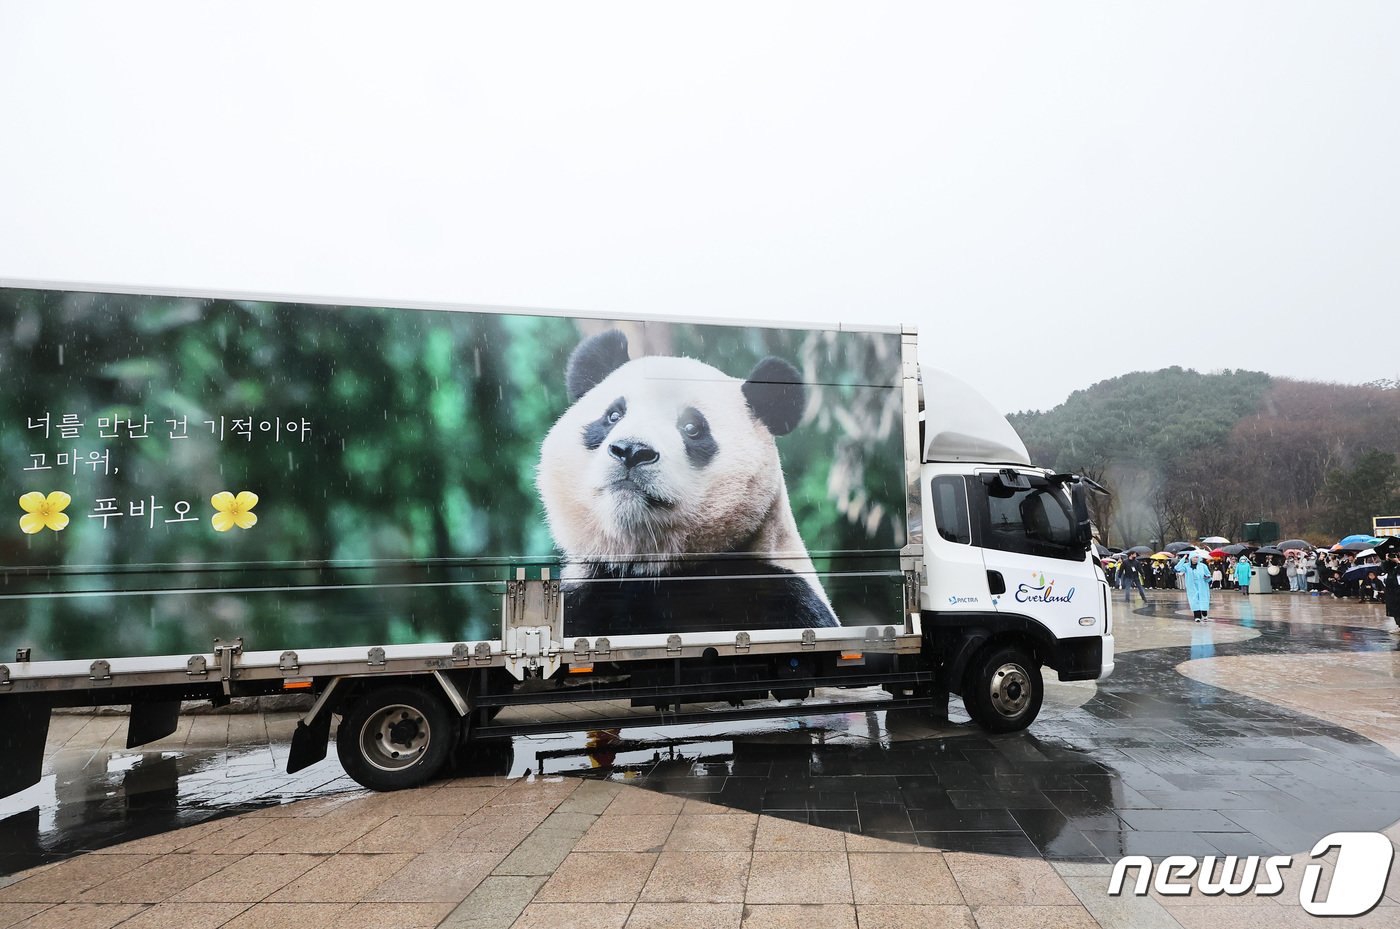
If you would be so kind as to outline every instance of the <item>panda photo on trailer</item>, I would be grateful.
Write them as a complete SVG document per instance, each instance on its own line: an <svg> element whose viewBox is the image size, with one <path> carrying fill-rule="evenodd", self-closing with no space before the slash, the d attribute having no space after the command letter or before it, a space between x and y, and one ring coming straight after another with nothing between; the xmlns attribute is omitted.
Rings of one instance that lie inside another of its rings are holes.
<svg viewBox="0 0 1400 929"><path fill-rule="evenodd" d="M571 354L564 377L571 406L557 420L542 443L537 482L553 538L564 556L563 582L566 637L716 630L819 627L840 625L796 528L775 437L792 432L802 417L807 393L796 368L779 358L765 357L742 381L696 359L672 356L630 358L627 337L616 329L586 338Z"/></svg>

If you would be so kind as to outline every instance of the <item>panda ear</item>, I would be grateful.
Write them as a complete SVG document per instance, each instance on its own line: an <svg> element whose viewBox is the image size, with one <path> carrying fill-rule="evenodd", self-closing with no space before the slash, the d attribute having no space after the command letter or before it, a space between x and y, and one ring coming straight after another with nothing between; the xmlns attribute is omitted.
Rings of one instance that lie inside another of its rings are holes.
<svg viewBox="0 0 1400 929"><path fill-rule="evenodd" d="M573 351L567 364L566 375L566 386L570 402L574 402L607 377L610 373L629 361L627 337L620 331L613 329L595 335L581 342Z"/></svg>
<svg viewBox="0 0 1400 929"><path fill-rule="evenodd" d="M801 375L788 361L769 356L758 363L742 386L743 393L751 410L773 435L786 435L794 429L800 421L805 405L805 387L801 382Z"/></svg>

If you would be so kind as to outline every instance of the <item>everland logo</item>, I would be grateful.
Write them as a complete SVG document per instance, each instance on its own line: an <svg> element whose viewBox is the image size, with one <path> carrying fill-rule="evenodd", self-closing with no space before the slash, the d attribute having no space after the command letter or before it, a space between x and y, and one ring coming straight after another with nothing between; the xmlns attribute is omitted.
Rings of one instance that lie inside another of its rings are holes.
<svg viewBox="0 0 1400 929"><path fill-rule="evenodd" d="M1021 583L1015 592L1015 599L1022 603L1071 603L1076 590L1073 586L1059 594L1055 593L1054 586L1055 580L1046 581L1045 575L1042 573L1032 579L1038 582L1033 584Z"/></svg>
<svg viewBox="0 0 1400 929"><path fill-rule="evenodd" d="M1225 856L1217 877L1215 855L1197 859L1187 856L1169 856L1155 866L1146 856L1128 856L1115 863L1107 888L1109 896L1122 896L1129 869L1137 869L1131 892L1133 896L1146 896L1149 886L1161 895L1190 895L1194 889L1207 896L1238 896L1250 893L1260 896L1274 896L1284 891L1283 871L1294 865L1291 856L1244 857L1242 870L1238 856ZM1385 891L1394 853L1390 840L1383 834L1371 832L1337 832L1320 839L1310 852L1310 858L1319 858L1335 847L1339 851L1325 899L1318 899L1323 865L1307 864L1297 896L1304 911L1315 916L1357 916L1367 913L1378 904Z"/></svg>

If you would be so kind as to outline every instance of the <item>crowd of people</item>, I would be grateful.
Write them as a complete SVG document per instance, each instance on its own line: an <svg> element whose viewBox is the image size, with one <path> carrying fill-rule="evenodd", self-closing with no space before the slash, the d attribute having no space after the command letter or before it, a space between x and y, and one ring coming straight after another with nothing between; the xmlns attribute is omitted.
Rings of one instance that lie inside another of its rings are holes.
<svg viewBox="0 0 1400 929"><path fill-rule="evenodd" d="M1137 553L1127 553L1104 565L1110 584L1132 599L1135 592L1146 601L1146 589L1186 589L1196 623L1208 620L1210 590L1237 591L1246 598L1256 573L1270 591L1307 594L1385 604L1387 615L1394 619L1400 635L1400 549L1391 549L1383 556L1371 551L1359 552L1322 550L1290 552L1283 556L1242 554L1215 559L1199 551L1183 552L1180 556L1140 558Z"/></svg>

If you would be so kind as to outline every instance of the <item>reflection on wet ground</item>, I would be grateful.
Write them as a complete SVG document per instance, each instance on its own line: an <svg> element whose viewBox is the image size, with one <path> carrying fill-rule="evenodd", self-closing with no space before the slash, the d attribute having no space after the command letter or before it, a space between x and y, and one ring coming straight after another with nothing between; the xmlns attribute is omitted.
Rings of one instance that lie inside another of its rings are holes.
<svg viewBox="0 0 1400 929"><path fill-rule="evenodd" d="M1397 644L1384 628L1278 620L1259 605L1223 604L1215 613L1240 628L1212 624L1190 627L1190 643L1121 653L1114 675L1081 705L1041 720L1027 732L996 737L970 731L959 738L831 743L814 734L735 739L727 750L708 755L701 747L669 746L651 760L627 762L593 776L623 777L637 786L856 833L955 851L980 851L1068 860L1112 860L1125 855L1289 854L1305 850L1321 836L1336 830L1378 830L1400 820L1400 762L1389 750L1348 729L1181 675L1175 669L1181 662L1223 656L1261 656L1328 651L1393 652ZM1169 599L1140 610L1125 623L1143 623L1149 637L1162 631L1146 624L1179 623L1179 604ZM1219 641L1243 630L1252 637L1228 643ZM1348 609L1314 602L1313 609Z"/></svg>
<svg viewBox="0 0 1400 929"><path fill-rule="evenodd" d="M1176 595L1158 595L1149 605L1119 620L1120 655L1115 675L1099 685L1053 685L1042 719L1027 732L1003 736L982 735L955 711L946 725L906 712L849 714L669 728L647 727L516 740L509 771L580 774L844 831L951 850L1090 861L1113 860L1123 855L1296 853L1332 830L1379 830L1400 819L1400 761L1386 748L1330 722L1216 686L1208 672L1222 655L1243 662L1287 655L1300 662L1324 652L1334 668L1309 686L1345 690L1346 667L1335 653L1365 653L1382 662L1396 647L1372 608L1275 597L1220 603L1214 624L1194 627ZM333 758L295 776L281 772L294 713L254 717L194 717L176 736L142 752L121 749L125 721L116 717L56 717L43 783L0 803L0 874L220 816L325 793L355 790ZM1176 670L1191 661L1191 678Z"/></svg>
<svg viewBox="0 0 1400 929"><path fill-rule="evenodd" d="M211 819L318 795L358 788L339 766L333 751L325 763L292 776L283 772L295 714L185 717L177 734L146 751L124 749L125 717L56 715L52 723L43 779L34 787L0 801L0 874L9 874L78 853L176 829Z"/></svg>

